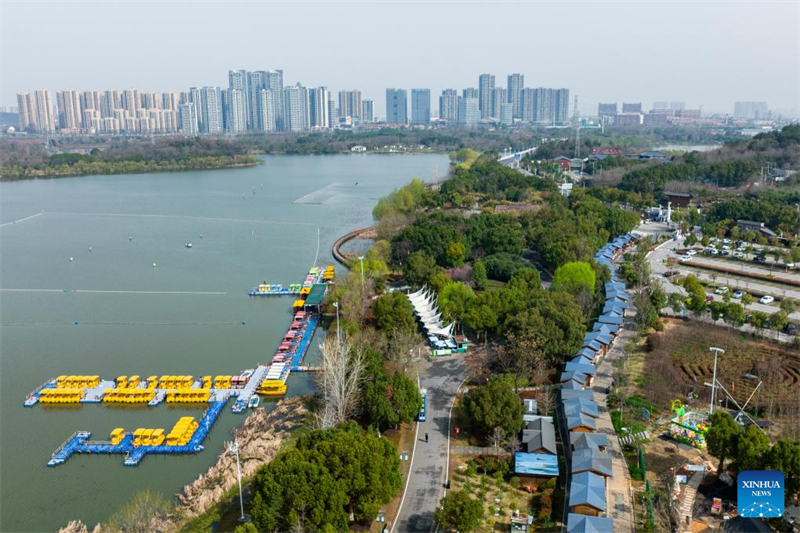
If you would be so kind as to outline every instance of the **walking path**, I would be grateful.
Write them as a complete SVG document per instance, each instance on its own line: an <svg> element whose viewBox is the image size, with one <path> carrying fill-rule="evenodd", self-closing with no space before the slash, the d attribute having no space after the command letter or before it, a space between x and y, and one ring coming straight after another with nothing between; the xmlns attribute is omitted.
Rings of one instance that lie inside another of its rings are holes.
<svg viewBox="0 0 800 533"><path fill-rule="evenodd" d="M632 320L629 316L624 327L614 342L613 346L598 366L596 377L593 384L594 398L600 410L600 416L597 421L597 432L607 434L610 443L609 452L612 457L612 476L607 479L607 515L614 520L614 532L634 532L633 506L629 470L611 420L611 416L607 406L607 396L606 391L611 385L613 377L613 361L625 357L624 346L632 338L635 327Z"/></svg>
<svg viewBox="0 0 800 533"><path fill-rule="evenodd" d="M686 485L684 496L679 509L679 515L678 532L689 531L691 522L693 515L693 508L698 488L704 476L704 472L695 472Z"/></svg>
<svg viewBox="0 0 800 533"><path fill-rule="evenodd" d="M421 388L427 389L427 421L419 423L418 440L412 466L409 476L406 496L399 509L397 518L391 528L392 533L429 533L435 530L434 513L444 493L449 442L448 435L450 409L458 388L469 372L462 355L452 357L438 358L431 363L424 362L420 368ZM429 443L424 441L426 432L429 437Z"/></svg>

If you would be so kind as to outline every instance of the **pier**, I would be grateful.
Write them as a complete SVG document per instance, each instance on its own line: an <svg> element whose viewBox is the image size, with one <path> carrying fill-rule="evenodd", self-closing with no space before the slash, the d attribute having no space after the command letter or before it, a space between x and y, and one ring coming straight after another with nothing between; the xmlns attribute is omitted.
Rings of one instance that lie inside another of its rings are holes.
<svg viewBox="0 0 800 533"><path fill-rule="evenodd" d="M52 467L64 464L73 454L125 454L124 465L135 466L148 454L177 454L196 453L203 450L202 443L229 399L235 398L231 408L234 413L241 413L251 405L250 401L256 394L279 395L285 394L285 384L292 371L301 372L315 371L319 368L304 366L304 360L319 322L321 302L334 275L333 267L312 267L302 284L294 284L285 289L280 286L259 285L250 295L266 295L276 288L275 295L299 295L293 306L292 321L274 356L269 360L239 374L230 376L201 376L196 379L192 376L120 376L113 380L102 379L98 376L61 376L47 381L29 393L24 403L26 408L40 404L122 403L154 407L165 402L210 404L199 423L190 417L181 418L165 441L163 429L149 429L139 428L131 433L119 428L112 432L111 441L91 441L91 431L77 431L56 450L47 464ZM277 383L282 389L279 394L258 389L265 381ZM187 430L181 423L192 425Z"/></svg>

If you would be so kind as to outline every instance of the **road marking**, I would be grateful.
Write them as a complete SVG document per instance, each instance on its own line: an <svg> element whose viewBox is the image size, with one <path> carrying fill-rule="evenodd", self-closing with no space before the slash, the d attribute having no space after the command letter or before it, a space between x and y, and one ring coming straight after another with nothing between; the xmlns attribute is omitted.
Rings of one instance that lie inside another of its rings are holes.
<svg viewBox="0 0 800 533"><path fill-rule="evenodd" d="M416 454L416 448L418 440L420 422L417 420L415 434L414 445L412 449L412 454L405 486L397 512L389 533L393 533L399 518L410 482L411 474L413 470L413 461ZM421 387L420 379L418 372L417 378L418 386L418 391Z"/></svg>

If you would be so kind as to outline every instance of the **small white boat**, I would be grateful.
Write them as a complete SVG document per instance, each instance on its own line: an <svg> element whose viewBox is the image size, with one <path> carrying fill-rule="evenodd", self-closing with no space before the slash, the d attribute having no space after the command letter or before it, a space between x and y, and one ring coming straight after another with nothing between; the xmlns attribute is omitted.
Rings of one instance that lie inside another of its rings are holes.
<svg viewBox="0 0 800 533"><path fill-rule="evenodd" d="M257 408L260 404L260 397L255 394L249 399L248 404L248 408Z"/></svg>
<svg viewBox="0 0 800 533"><path fill-rule="evenodd" d="M185 246L187 248L192 248L192 243L186 243Z"/></svg>

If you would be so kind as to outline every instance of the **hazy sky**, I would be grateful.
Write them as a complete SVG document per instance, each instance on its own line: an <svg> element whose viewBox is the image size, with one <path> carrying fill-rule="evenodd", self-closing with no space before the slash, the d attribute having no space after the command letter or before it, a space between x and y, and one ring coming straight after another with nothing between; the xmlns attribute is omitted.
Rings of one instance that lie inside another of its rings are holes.
<svg viewBox="0 0 800 533"><path fill-rule="evenodd" d="M505 86L508 73L523 72L526 86L565 87L578 96L581 113L595 112L598 101L642 101L646 110L655 101L685 100L689 108L703 107L704 111L732 112L733 101L767 101L771 109L797 111L800 107L800 6L796 0L780 2L647 2L568 1L552 2L349 2L326 1L263 2L122 1L0 2L3 16L0 22L2 105L16 105L16 92L43 88L177 90L200 85L227 85L227 69L283 69L285 84L326 85L330 89L355 88L376 101L376 113L383 116L385 87L431 87L434 109L442 88L476 87L479 73L495 73L497 86Z"/></svg>

